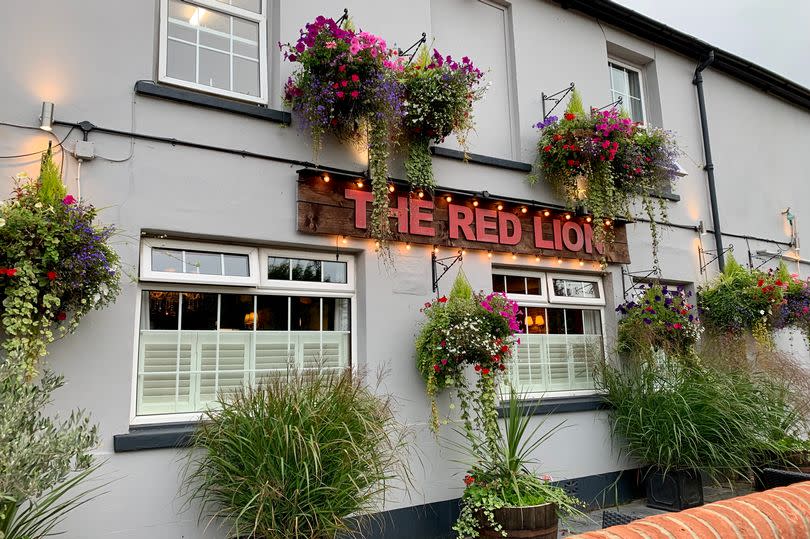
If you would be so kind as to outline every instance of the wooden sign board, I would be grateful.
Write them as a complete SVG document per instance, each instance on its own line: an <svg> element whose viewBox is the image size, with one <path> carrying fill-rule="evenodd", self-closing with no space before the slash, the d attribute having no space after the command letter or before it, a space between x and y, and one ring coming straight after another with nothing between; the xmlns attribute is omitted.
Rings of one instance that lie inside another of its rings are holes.
<svg viewBox="0 0 810 539"><path fill-rule="evenodd" d="M414 193L398 189L389 194L391 210L391 228L396 241L439 246L587 260L599 260L604 256L607 262L626 264L630 262L625 225L614 224L614 243L606 248L593 241L593 226L606 226L601 223L588 223L585 218L556 210L546 216L543 211L525 206L504 203L502 210L497 210L497 199L478 200L478 206L474 206L474 198L456 195L449 201L437 191L436 196L420 198ZM321 175L303 171L298 184L298 232L367 238L367 225L371 210L373 197L367 184L361 189L354 180L331 177L327 183Z"/></svg>

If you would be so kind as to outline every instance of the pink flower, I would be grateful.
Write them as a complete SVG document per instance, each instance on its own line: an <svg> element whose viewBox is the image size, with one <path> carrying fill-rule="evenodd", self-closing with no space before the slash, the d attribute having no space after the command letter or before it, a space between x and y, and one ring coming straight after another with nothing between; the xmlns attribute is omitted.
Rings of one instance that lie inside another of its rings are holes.
<svg viewBox="0 0 810 539"><path fill-rule="evenodd" d="M358 98L360 94L360 92L356 90L355 90L350 93L350 94L352 98Z"/></svg>
<svg viewBox="0 0 810 539"><path fill-rule="evenodd" d="M348 81L346 80L342 80L340 84L341 84L342 87L346 87L348 85Z"/></svg>
<svg viewBox="0 0 810 539"><path fill-rule="evenodd" d="M325 43L325 47L328 49L334 49L336 46L336 42L334 41L329 41Z"/></svg>
<svg viewBox="0 0 810 539"><path fill-rule="evenodd" d="M359 75L355 74L352 74L351 77L352 82L359 82L360 78Z"/></svg>
<svg viewBox="0 0 810 539"><path fill-rule="evenodd" d="M344 65L340 65L338 68L339 71L341 72L345 72L346 70L346 66Z"/></svg>
<svg viewBox="0 0 810 539"><path fill-rule="evenodd" d="M674 323L673 326L674 329L682 329L682 327L683 327L681 323Z"/></svg>
<svg viewBox="0 0 810 539"><path fill-rule="evenodd" d="M336 96L339 98L343 98L345 94L343 91L338 91L337 93L336 91Z"/></svg>
<svg viewBox="0 0 810 539"><path fill-rule="evenodd" d="M77 202L77 201L72 195L68 194L62 199L63 204L67 205L71 205Z"/></svg>

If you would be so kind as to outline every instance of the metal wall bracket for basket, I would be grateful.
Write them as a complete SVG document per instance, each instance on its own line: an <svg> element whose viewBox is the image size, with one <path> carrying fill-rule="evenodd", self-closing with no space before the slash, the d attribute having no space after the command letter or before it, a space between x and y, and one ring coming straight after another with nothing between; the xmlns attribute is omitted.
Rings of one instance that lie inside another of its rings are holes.
<svg viewBox="0 0 810 539"><path fill-rule="evenodd" d="M568 94L574 90L575 86L574 82L570 82L569 86L557 92L548 95L541 91L541 93L543 120L546 120L549 116L565 98ZM553 102L554 104L549 111L546 110L546 102Z"/></svg>
<svg viewBox="0 0 810 539"><path fill-rule="evenodd" d="M698 248L700 267L700 275L706 273L706 268L710 265L729 252L733 254L734 247L732 243L728 247L724 248L722 252L718 254L716 250L704 250L701 245ZM706 255L713 256L710 260L706 261Z"/></svg>
<svg viewBox="0 0 810 539"><path fill-rule="evenodd" d="M431 253L432 271L432 290L438 294L438 286L439 282L449 270L451 268L458 262L463 261L463 251L459 250L457 255L441 258L437 258L435 251ZM437 271L439 267L443 268L440 274Z"/></svg>

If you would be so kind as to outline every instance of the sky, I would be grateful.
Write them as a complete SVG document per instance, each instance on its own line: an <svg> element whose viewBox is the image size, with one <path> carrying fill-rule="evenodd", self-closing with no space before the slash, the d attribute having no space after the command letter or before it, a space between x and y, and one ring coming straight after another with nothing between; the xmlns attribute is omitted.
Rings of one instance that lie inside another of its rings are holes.
<svg viewBox="0 0 810 539"><path fill-rule="evenodd" d="M753 62L810 89L810 0L613 0L618 3L665 24Z"/></svg>

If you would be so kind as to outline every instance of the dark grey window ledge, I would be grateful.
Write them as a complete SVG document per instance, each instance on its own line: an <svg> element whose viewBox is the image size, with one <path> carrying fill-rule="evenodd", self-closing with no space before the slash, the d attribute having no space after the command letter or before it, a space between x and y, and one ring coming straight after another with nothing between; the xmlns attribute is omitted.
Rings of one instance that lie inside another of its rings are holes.
<svg viewBox="0 0 810 539"><path fill-rule="evenodd" d="M674 193L670 192L656 192L654 191L649 193L649 195L655 198L659 198L675 202L679 202L682 198L680 196Z"/></svg>
<svg viewBox="0 0 810 539"><path fill-rule="evenodd" d="M472 153L466 153L466 161L479 164L524 172L532 172L532 165L527 163ZM434 146L431 149L432 154L437 156L459 160L465 160L465 153L462 151Z"/></svg>
<svg viewBox="0 0 810 539"><path fill-rule="evenodd" d="M197 423L179 423L166 425L132 426L127 434L113 435L115 453L155 449L177 448L190 447L191 439L197 427Z"/></svg>
<svg viewBox="0 0 810 539"><path fill-rule="evenodd" d="M554 397L539 399L528 399L520 402L521 411L526 412L531 412L532 415L546 415L560 413L582 412L608 409L609 407L603 395L585 395L587 396L563 397ZM499 417L503 417L506 415L508 403L504 403L498 408Z"/></svg>
<svg viewBox="0 0 810 539"><path fill-rule="evenodd" d="M140 80L135 83L135 94L164 99L187 104L200 106L222 111L239 114L265 120L290 125L292 116L289 112L277 110L257 105L240 102L221 97L156 83L152 81Z"/></svg>

